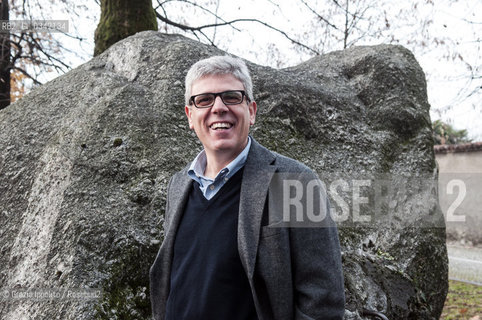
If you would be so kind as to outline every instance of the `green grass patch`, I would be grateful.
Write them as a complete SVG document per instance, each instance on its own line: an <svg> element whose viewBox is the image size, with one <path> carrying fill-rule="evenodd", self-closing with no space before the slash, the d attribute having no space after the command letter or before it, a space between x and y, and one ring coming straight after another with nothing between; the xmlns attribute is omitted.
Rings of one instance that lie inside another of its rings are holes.
<svg viewBox="0 0 482 320"><path fill-rule="evenodd" d="M482 286L475 285L457 281L449 280L449 289L442 314L440 319L443 320L457 319L478 320L482 320Z"/></svg>

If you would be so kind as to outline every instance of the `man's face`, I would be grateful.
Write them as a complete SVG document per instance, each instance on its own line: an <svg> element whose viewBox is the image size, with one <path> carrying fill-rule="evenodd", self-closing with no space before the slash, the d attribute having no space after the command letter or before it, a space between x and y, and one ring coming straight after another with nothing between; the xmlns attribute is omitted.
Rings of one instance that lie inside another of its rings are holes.
<svg viewBox="0 0 482 320"><path fill-rule="evenodd" d="M188 118L190 128L195 131L204 148L209 155L219 156L232 160L243 150L247 143L247 139L250 125L254 124L257 106L254 101L248 104L246 98L239 105L225 105L218 95L212 107L200 109L192 105L185 107L185 111ZM243 84L236 78L228 73L223 75L211 75L203 77L193 82L191 90L191 95L196 95L204 93L217 93L232 90L245 90Z"/></svg>

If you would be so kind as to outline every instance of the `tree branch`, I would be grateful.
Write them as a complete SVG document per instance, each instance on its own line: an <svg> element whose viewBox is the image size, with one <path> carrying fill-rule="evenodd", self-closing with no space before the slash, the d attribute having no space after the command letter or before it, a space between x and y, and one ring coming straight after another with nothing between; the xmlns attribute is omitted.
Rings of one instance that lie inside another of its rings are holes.
<svg viewBox="0 0 482 320"><path fill-rule="evenodd" d="M164 16L167 17L167 13L163 6L165 4L171 2L181 2L189 4L202 10L210 14L216 18L223 22L227 22L226 21L216 13L194 2L187 0L167 0L162 2L162 3L157 0L158 3L164 13ZM237 31L241 31L233 26L231 27Z"/></svg>
<svg viewBox="0 0 482 320"><path fill-rule="evenodd" d="M16 70L20 72L33 81L35 84L39 85L43 84L42 83L38 81L35 77L31 75L25 70L24 69L17 66L16 66L11 69L12 70Z"/></svg>
<svg viewBox="0 0 482 320"><path fill-rule="evenodd" d="M325 18L322 16L307 4L304 0L300 0L306 7L322 21L323 21L328 24L328 25L336 30L341 31L337 26L333 24Z"/></svg>
<svg viewBox="0 0 482 320"><path fill-rule="evenodd" d="M70 66L63 62L59 59L53 56L44 50L44 49L36 39L32 37L31 39L34 45L36 45L37 50L42 53L46 56L48 60L54 64L56 69L64 71L63 70L61 66L65 67L66 69L70 69ZM61 65L59 65L55 64L57 63ZM56 63L53 62L55 61Z"/></svg>
<svg viewBox="0 0 482 320"><path fill-rule="evenodd" d="M156 11L156 15L161 21L185 31L198 32L204 29L215 27L230 25L240 22L254 22L262 25L281 34L293 43L310 51L317 55L321 54L316 50L292 38L285 32L279 29L272 26L267 23L257 19L246 19L244 18L240 19L236 19L229 21L221 23L209 24L196 27L193 27L181 24L168 19L168 18L161 15Z"/></svg>

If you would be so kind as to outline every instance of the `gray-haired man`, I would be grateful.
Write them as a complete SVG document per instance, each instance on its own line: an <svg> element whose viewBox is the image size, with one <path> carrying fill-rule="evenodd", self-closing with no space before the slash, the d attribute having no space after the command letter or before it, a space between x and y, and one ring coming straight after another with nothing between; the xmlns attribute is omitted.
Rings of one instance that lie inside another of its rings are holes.
<svg viewBox="0 0 482 320"><path fill-rule="evenodd" d="M151 300L154 319L342 319L344 312L344 294L339 242L336 228L333 223L320 228L273 227L270 223L268 196L274 175L297 173L316 180L316 175L307 167L294 160L269 151L249 136L249 127L255 123L257 105L253 98L252 84L248 69L242 60L227 56L218 56L199 61L192 66L186 77L186 113L190 128L194 130L204 148L191 164L173 176L169 183L165 219L165 238L150 272Z"/></svg>

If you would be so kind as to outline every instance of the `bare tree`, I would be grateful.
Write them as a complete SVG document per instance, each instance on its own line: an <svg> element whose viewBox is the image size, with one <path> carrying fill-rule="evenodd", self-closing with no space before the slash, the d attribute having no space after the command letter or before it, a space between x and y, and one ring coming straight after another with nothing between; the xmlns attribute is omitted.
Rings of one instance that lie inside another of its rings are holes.
<svg viewBox="0 0 482 320"><path fill-rule="evenodd" d="M7 107L10 103L10 41L10 34L8 30L4 31L0 33L0 46L1 44L0 53L0 109ZM0 0L0 20L5 21L9 21L9 6L8 1L4 0Z"/></svg>
<svg viewBox="0 0 482 320"><path fill-rule="evenodd" d="M54 70L58 73L63 73L70 69L69 65L63 59L64 55L72 50L65 47L48 32L44 30L37 30L33 28L22 29L14 28L10 31L7 27L0 35L1 50L0 59L0 110L10 105L12 82L29 80L34 84L41 84L39 77L46 72ZM2 20L13 22L9 19L21 20L28 24L34 20L46 20L43 12L49 12L45 7L54 5L67 4L67 2L62 0L52 0L47 4L38 0L1 0L1 14ZM81 38L65 33L69 36L78 40L82 40ZM13 83L14 88L22 86L17 83ZM75 14L74 10L69 12Z"/></svg>
<svg viewBox="0 0 482 320"><path fill-rule="evenodd" d="M433 109L439 116L470 100L474 108L482 111L480 100L482 93L481 39L482 21L478 21L481 16L467 14L474 5L466 3L467 13L458 18L459 21L449 25L443 22L447 16L455 20L456 14L449 12L440 12L440 3L436 3L432 0L410 0L402 2L395 2L380 0L299 0L299 4L306 9L306 17L311 23L299 33L297 38L313 45L317 51L323 52L347 48L356 45L368 45L382 43L400 44L410 49L422 63L428 60L437 61L446 68L449 64L458 66L452 73L442 74L437 66L433 69L424 65L430 88L433 82L443 80L459 87L458 91L450 99L436 104ZM444 0L445 7L449 8L456 4L463 5L456 0ZM457 28L463 27L464 33L453 32ZM301 47L295 51L304 52Z"/></svg>

